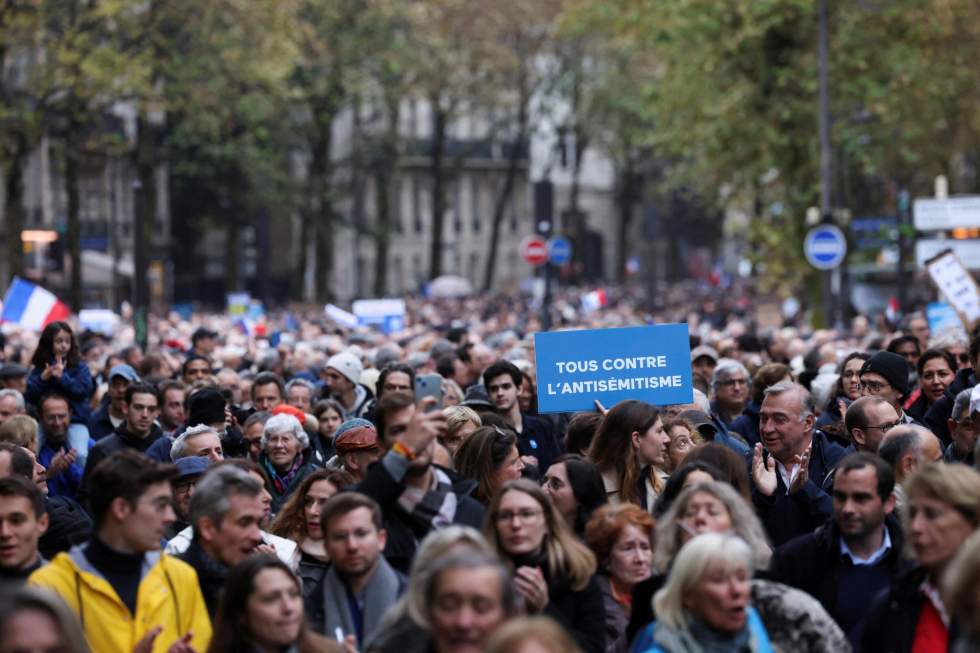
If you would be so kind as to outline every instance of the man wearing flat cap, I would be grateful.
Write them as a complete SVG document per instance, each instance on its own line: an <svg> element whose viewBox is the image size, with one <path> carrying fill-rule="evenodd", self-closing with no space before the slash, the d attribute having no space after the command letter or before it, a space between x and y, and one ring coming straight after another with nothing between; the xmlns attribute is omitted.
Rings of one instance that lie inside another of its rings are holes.
<svg viewBox="0 0 980 653"><path fill-rule="evenodd" d="M10 362L0 364L0 389L11 389L16 390L22 394L26 393L28 375L29 369L16 363Z"/></svg>
<svg viewBox="0 0 980 653"><path fill-rule="evenodd" d="M381 455L377 431L372 423L364 419L354 418L343 423L339 426L334 436L334 445L337 456L336 461L340 468L350 473L356 483L362 482L370 465L380 459Z"/></svg>
<svg viewBox="0 0 980 653"><path fill-rule="evenodd" d="M897 412L900 424L918 424L920 423L905 412L903 406L903 402L908 392L909 378L909 369L906 360L897 354L886 351L879 351L864 363L859 372L862 396L878 396L887 401Z"/></svg>

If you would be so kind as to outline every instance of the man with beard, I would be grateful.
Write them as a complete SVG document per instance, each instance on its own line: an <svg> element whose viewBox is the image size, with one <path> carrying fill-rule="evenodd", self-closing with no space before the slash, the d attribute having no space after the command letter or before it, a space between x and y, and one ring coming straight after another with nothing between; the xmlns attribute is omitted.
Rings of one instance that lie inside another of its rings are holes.
<svg viewBox="0 0 980 653"><path fill-rule="evenodd" d="M905 565L902 560L902 532L897 520L891 516L895 505L893 473L888 464L876 455L861 452L848 455L838 464L833 483L833 518L814 532L796 538L777 548L772 561L773 579L803 590L818 599L847 635L857 651L865 617L875 595L891 586L892 581Z"/></svg>

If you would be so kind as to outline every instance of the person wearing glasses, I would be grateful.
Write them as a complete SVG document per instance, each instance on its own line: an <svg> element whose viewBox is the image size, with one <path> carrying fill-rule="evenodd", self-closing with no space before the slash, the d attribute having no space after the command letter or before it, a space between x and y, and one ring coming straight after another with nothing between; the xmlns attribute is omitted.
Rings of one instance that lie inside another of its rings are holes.
<svg viewBox="0 0 980 653"><path fill-rule="evenodd" d="M490 545L514 571L514 582L528 614L541 614L553 618L570 633L584 653L604 653L606 649L605 634L605 612L602 589L596 576L597 563L594 554L574 536L545 491L531 481L520 479L504 484L491 502L484 525L484 533Z"/></svg>
<svg viewBox="0 0 980 653"><path fill-rule="evenodd" d="M874 597L880 592L890 588L895 578L907 568L902 552L902 531L897 519L891 516L894 509L894 475L890 466L877 456L865 451L848 455L838 463L833 480L833 518L812 533L802 535L775 550L771 565L772 579L805 591L819 601L847 635L855 650L859 650L864 621Z"/></svg>
<svg viewBox="0 0 980 653"><path fill-rule="evenodd" d="M862 396L876 395L888 401L895 409L902 424L918 424L916 420L905 412L903 402L909 391L909 367L905 359L900 355L886 351L879 351L864 363L860 373Z"/></svg>
<svg viewBox="0 0 980 653"><path fill-rule="evenodd" d="M864 397L860 397L849 406L844 417L844 424L851 443L848 448L848 452L861 452L876 453L887 431L900 424L898 414L891 403L879 396L871 395Z"/></svg>
<svg viewBox="0 0 980 653"><path fill-rule="evenodd" d="M974 412L980 411L980 392L975 388L964 390L957 395L953 406L953 410L948 421L948 426L952 441L947 447L944 453L944 461L949 462L961 462L972 466L975 460L974 451L978 435L978 422L980 418L974 420ZM973 401L973 395L976 390L977 399Z"/></svg>
<svg viewBox="0 0 980 653"><path fill-rule="evenodd" d="M749 397L750 376L748 370L739 362L733 359L721 359L715 369L712 379L712 390L714 398L711 404L712 413L715 420L724 431L728 432L736 418L740 416L748 403Z"/></svg>

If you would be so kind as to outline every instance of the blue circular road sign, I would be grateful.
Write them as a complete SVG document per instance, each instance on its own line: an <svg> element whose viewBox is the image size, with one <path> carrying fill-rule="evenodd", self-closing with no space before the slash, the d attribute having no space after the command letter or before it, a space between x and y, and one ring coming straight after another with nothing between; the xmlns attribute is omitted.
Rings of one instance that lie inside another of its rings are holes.
<svg viewBox="0 0 980 653"><path fill-rule="evenodd" d="M563 265L571 259L572 251L572 247L571 243L568 239L561 236L554 236L548 240L547 244L548 248L549 261L555 265Z"/></svg>
<svg viewBox="0 0 980 653"><path fill-rule="evenodd" d="M815 227L808 232L804 242L804 253L809 263L814 267L820 270L831 270L839 266L843 261L847 252L847 244L845 236L839 228L830 224L823 224Z"/></svg>

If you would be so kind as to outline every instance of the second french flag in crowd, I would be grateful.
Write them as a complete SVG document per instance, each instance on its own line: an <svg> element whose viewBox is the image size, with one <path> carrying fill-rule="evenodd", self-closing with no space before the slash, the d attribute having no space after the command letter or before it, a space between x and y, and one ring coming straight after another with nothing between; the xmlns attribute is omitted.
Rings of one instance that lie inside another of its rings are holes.
<svg viewBox="0 0 980 653"><path fill-rule="evenodd" d="M70 314L70 309L52 293L42 287L15 276L3 299L3 307L0 322L11 322L23 327L38 330L42 329L51 322L66 319Z"/></svg>

